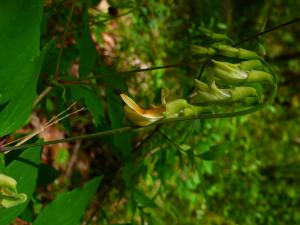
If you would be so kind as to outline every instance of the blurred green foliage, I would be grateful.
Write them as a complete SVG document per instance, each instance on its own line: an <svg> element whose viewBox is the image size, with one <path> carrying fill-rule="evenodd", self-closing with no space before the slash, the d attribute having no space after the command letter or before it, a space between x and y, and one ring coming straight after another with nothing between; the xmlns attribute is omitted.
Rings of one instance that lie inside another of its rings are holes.
<svg viewBox="0 0 300 225"><path fill-rule="evenodd" d="M71 196L73 208L76 204L76 196L83 192L87 197L80 198L84 206L77 209L81 214L100 182L100 177L80 189L60 195L49 208L42 211L42 206L46 205L63 191L67 191L92 178L101 175L101 185L84 218L85 224L176 225L206 224L211 225L258 224L265 225L300 224L300 110L300 46L298 42L300 35L300 24L294 23L248 41L238 46L261 53L277 75L279 86L274 102L258 112L246 116L231 118L175 122L80 142L63 147L44 160L52 166L41 164L37 181L37 189L21 218L30 222L36 217L43 221L49 219L49 209L57 204L64 208L64 199ZM236 43L254 34L299 17L300 2L278 0L270 1L248 0L239 1L229 0L222 1L212 0L143 0L109 1L89 0L73 1L49 0L44 3L41 38L42 47L52 39L56 39L56 45L47 52L37 87L39 95L50 85L53 89L34 108L35 112L48 119L62 111L76 101L88 110L62 122L58 128L66 134L73 136L119 128L129 125L124 116L123 104L118 94L129 93L141 105L148 107L153 103L160 104L160 92L163 87L170 88L170 100L190 96L194 78L199 75L203 61L193 56L189 46L204 40L196 38L200 27L228 35ZM69 217L73 212L67 211ZM48 178L43 177L48 173Z"/></svg>

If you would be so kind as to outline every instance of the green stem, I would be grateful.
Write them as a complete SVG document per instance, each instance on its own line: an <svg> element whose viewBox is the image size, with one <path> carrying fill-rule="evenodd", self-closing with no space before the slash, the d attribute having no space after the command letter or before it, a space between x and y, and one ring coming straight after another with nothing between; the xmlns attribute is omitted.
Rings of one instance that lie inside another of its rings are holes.
<svg viewBox="0 0 300 225"><path fill-rule="evenodd" d="M148 126L144 127L129 127L129 126L100 132L83 135L66 138L62 139L58 139L50 141L47 141L41 144L26 144L18 146L6 147L4 147L0 150L5 153L6 153L10 151L18 150L22 149L35 147L56 144L66 142L70 142L74 141L90 139L102 137L111 135L118 134L130 131L134 131L140 129L141 129L152 126L160 125L168 123L170 123L178 121L183 121L201 119L207 119L224 118L235 117L244 115L252 113L259 110L264 107L267 103L264 103L242 111L226 113L216 114L204 114L187 116L183 116L172 118L163 119L156 122Z"/></svg>
<svg viewBox="0 0 300 225"><path fill-rule="evenodd" d="M117 73L124 74L129 74L143 72L157 70L172 68L176 68L190 65L202 63L201 61L196 61L198 62L186 62L174 64L158 66L141 69L132 70L126 71L121 71ZM86 81L103 77L103 75L95 75L95 76L83 78L81 78L74 80L59 80L58 82L62 84L79 84L88 85L90 84L84 83L80 83L80 81Z"/></svg>
<svg viewBox="0 0 300 225"><path fill-rule="evenodd" d="M238 42L233 45L233 47L235 47L241 44L249 41L254 39L258 37L266 34L283 27L291 24L296 23L300 21L300 17L297 18L287 22L271 28L261 32L257 33L254 35L241 40L241 41Z"/></svg>
<svg viewBox="0 0 300 225"><path fill-rule="evenodd" d="M109 18L102 20L92 23L90 23L90 26L94 26L102 24L106 22L109 22L111 20L117 19L121 17L125 16L135 11L136 10L138 9L136 8L134 8L120 15Z"/></svg>

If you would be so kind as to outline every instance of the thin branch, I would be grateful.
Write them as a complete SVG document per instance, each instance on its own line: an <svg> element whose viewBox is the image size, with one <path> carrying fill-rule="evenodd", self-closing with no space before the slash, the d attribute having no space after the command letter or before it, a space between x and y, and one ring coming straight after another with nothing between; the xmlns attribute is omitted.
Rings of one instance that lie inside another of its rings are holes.
<svg viewBox="0 0 300 225"><path fill-rule="evenodd" d="M48 95L53 88L52 86L48 86L37 98L34 102L33 104L33 108L45 97Z"/></svg>
<svg viewBox="0 0 300 225"><path fill-rule="evenodd" d="M130 127L130 126L99 132L88 134L60 139L45 142L41 144L26 144L18 146L4 147L0 150L5 153L10 151L28 148L56 144L65 142L69 142L81 140L92 139L107 136L136 130L141 129L152 126L160 125L179 121L183 121L201 119L209 119L224 118L235 117L249 114L259 110L263 108L267 104L265 103L254 106L254 107L240 111L234 112L215 114L203 114L187 116L183 116L172 118L163 119L156 122L145 127Z"/></svg>
<svg viewBox="0 0 300 225"><path fill-rule="evenodd" d="M109 18L105 19L92 23L90 23L90 26L93 26L101 24L107 22L111 20L114 20L127 15L135 11L136 10L138 9L136 8L134 8L124 13L117 16L116 16Z"/></svg>
<svg viewBox="0 0 300 225"><path fill-rule="evenodd" d="M119 72L120 73L125 74L129 74L133 73L149 71L156 70L172 68L176 68L180 67L187 66L195 64L198 64L202 62L198 60L197 62L185 62L174 64L160 66L152 67L141 69Z"/></svg>
<svg viewBox="0 0 300 225"><path fill-rule="evenodd" d="M283 27L291 24L296 23L300 21L300 17L297 18L287 22L271 28L261 32L257 33L254 35L241 40L241 41L238 42L233 45L233 47L235 47L241 44L257 38L258 37L266 34Z"/></svg>
<svg viewBox="0 0 300 225"><path fill-rule="evenodd" d="M196 62L185 62L174 64L164 65L160 66L150 67L142 69L131 70L127 71L120 71L117 73L124 74L129 74L143 72L148 71L159 70L164 69L175 68L192 65L195 64L203 63L203 62L199 60ZM91 84L80 82L81 81L86 81L103 77L101 74L100 76L94 75L96 76L81 78L79 78L75 80L58 80L59 83L63 85L68 84L72 85L73 84L89 85Z"/></svg>

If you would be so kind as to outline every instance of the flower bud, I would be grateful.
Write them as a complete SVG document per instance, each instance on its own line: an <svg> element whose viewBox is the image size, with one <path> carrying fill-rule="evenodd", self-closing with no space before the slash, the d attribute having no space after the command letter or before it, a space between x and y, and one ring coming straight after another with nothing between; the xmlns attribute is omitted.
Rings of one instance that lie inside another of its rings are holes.
<svg viewBox="0 0 300 225"><path fill-rule="evenodd" d="M215 54L217 52L212 48L208 47L204 47L195 45L190 45L191 51L194 53L198 55L205 56L211 56Z"/></svg>
<svg viewBox="0 0 300 225"><path fill-rule="evenodd" d="M204 102L222 102L227 101L231 99L231 95L229 91L226 89L220 89L216 86L215 81L213 82L211 86L209 86L203 82L196 79L195 80L195 86L197 90L197 94L201 97Z"/></svg>
<svg viewBox="0 0 300 225"><path fill-rule="evenodd" d="M245 71L256 70L264 70L265 68L266 67L262 64L260 60L246 60L248 61L243 61L239 64L241 69Z"/></svg>
<svg viewBox="0 0 300 225"><path fill-rule="evenodd" d="M275 80L273 75L264 71L253 70L248 72L248 77L246 81L247 82L251 83L254 82L269 82L273 84L275 83Z"/></svg>
<svg viewBox="0 0 300 225"><path fill-rule="evenodd" d="M235 58L236 57L242 59L261 59L261 57L257 54L255 52L240 48L236 48L226 45L218 44L220 45L215 45L213 48L218 52L216 53L227 57L231 57Z"/></svg>
<svg viewBox="0 0 300 225"><path fill-rule="evenodd" d="M17 183L16 180L10 177L3 174L0 174L0 191L2 187L3 188L8 189L15 192L16 192L16 187Z"/></svg>
<svg viewBox="0 0 300 225"><path fill-rule="evenodd" d="M27 198L27 195L23 193L19 194L14 193L12 196L9 196L6 198L1 199L0 197L0 207L9 208L16 206L25 202L26 202Z"/></svg>
<svg viewBox="0 0 300 225"><path fill-rule="evenodd" d="M248 76L247 73L239 68L239 64L233 64L225 62L215 61L217 60L212 60L214 66L211 70L214 76L228 83L234 83L232 84L239 83L247 79Z"/></svg>
<svg viewBox="0 0 300 225"><path fill-rule="evenodd" d="M260 56L256 53L253 51L248 50L241 48L237 48L239 49L239 53L238 57L241 59L261 59L261 56Z"/></svg>
<svg viewBox="0 0 300 225"><path fill-rule="evenodd" d="M20 204L25 202L27 199L27 197L25 193L18 194L16 188L17 184L16 180L11 177L8 176L1 173L0 176L0 207L9 208Z"/></svg>
<svg viewBox="0 0 300 225"><path fill-rule="evenodd" d="M215 45L214 48L220 56L221 55L228 57L237 57L238 55L239 50L236 48L226 45L221 45L222 44L218 45Z"/></svg>
<svg viewBox="0 0 300 225"><path fill-rule="evenodd" d="M177 99L172 101L171 101L166 104L166 111L163 113L166 118L175 117L179 115L182 111L183 110L189 106L188 102L184 99Z"/></svg>
<svg viewBox="0 0 300 225"><path fill-rule="evenodd" d="M255 88L251 87L236 87L230 90L232 99L232 101L238 101L246 98L247 97L257 97L258 95L258 94Z"/></svg>
<svg viewBox="0 0 300 225"><path fill-rule="evenodd" d="M223 34L215 33L208 29L204 28L199 28L199 30L201 33L201 34L200 38L204 39L208 39L214 42L218 42L229 41L230 43L234 43L233 42L227 35Z"/></svg>

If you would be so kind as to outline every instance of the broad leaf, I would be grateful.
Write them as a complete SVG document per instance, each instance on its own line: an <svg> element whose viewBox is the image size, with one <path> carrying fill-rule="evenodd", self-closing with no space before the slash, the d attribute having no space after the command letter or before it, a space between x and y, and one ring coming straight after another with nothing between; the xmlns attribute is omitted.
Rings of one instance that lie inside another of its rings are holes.
<svg viewBox="0 0 300 225"><path fill-rule="evenodd" d="M17 189L19 193L25 193L27 196L27 202L11 208L6 209L2 208L0 210L0 225L6 225L12 221L24 211L35 189L38 174L39 162L40 164L41 147L35 147L26 150L17 158L12 162L4 169L3 173L14 178L17 182Z"/></svg>
<svg viewBox="0 0 300 225"><path fill-rule="evenodd" d="M103 120L104 116L104 107L102 102L100 98L96 93L89 89L84 87L78 86L69 86L68 89L70 93L72 100L78 101L77 100L83 99L89 111L92 115L97 125L100 125Z"/></svg>
<svg viewBox="0 0 300 225"><path fill-rule="evenodd" d="M41 212L37 218L32 225L71 225L80 224L80 220L83 215L88 204L99 186L101 181L101 177L97 177L85 184L82 188L78 188L70 192L61 194Z"/></svg>
<svg viewBox="0 0 300 225"><path fill-rule="evenodd" d="M19 93L22 93L22 87L26 87L27 83L31 78L35 64L35 58L39 55L40 45L40 26L42 15L42 11L43 1L29 0L1 0L0 3L0 76L1 83L0 94L0 104L3 104Z"/></svg>
<svg viewBox="0 0 300 225"><path fill-rule="evenodd" d="M106 91L107 95L108 107L108 112L111 123L111 128L116 128L123 127L124 125L124 117L123 106L120 97L115 94L111 89L107 88ZM113 144L114 148L121 158L126 160L127 161L131 158L131 154L132 148L131 143L131 135L130 131L125 133L119 134L115 134L113 137Z"/></svg>
<svg viewBox="0 0 300 225"><path fill-rule="evenodd" d="M42 66L45 55L53 42L49 42L45 47L41 53L41 56L36 59L35 63L35 67L33 72L30 78L31 78L21 90L21 91L18 95L11 99L5 107L0 113L0 137L10 133L17 129L21 127L27 119L31 113L32 108L32 104L36 96L36 88L39 76L40 71ZM10 75L6 77L11 77Z"/></svg>

